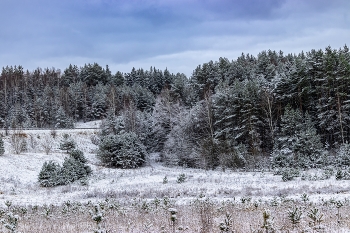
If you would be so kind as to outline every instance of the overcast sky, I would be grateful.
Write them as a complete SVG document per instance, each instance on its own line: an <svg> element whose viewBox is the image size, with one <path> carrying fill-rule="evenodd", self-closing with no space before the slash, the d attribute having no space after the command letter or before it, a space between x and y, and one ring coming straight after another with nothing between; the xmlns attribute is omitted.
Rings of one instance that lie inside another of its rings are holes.
<svg viewBox="0 0 350 233"><path fill-rule="evenodd" d="M262 50L282 50L285 54L324 48L329 45L336 49L350 43L350 0L345 0L0 0L0 66L13 65L21 65L30 71L38 67L52 67L63 70L70 64L82 66L86 63L98 62L101 66L109 65L113 73L117 71L130 72L132 67L148 69L152 66L161 69L168 68L171 73L184 73L189 76L197 65L211 60L216 61L220 57L226 57L231 60L235 59L243 52L256 56Z"/></svg>

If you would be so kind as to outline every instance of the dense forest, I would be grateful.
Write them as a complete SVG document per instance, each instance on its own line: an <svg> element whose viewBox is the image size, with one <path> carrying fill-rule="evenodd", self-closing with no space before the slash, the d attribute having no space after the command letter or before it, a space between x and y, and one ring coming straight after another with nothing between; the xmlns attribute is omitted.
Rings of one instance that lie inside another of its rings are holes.
<svg viewBox="0 0 350 233"><path fill-rule="evenodd" d="M8 66L3 68L0 77L0 127L5 129L16 128L72 128L75 122L103 119L102 134L106 135L129 131L128 140L136 137L148 152L161 152L166 163L195 167L213 168L218 166L235 167L246 166L260 156L273 157L275 166L300 166L315 167L323 163L325 151L330 152L346 144L350 138L350 54L348 46L338 49L333 49L329 46L323 50L313 50L301 53L284 55L282 51L262 51L256 57L248 54L243 54L235 60L220 57L218 61L210 61L196 67L190 78L181 73L173 74L167 69L163 71L152 67L148 70L133 68L130 73L117 72L113 75L108 66L103 67L96 63L78 67L72 64L62 72L56 68L38 69L26 72L22 66Z"/></svg>

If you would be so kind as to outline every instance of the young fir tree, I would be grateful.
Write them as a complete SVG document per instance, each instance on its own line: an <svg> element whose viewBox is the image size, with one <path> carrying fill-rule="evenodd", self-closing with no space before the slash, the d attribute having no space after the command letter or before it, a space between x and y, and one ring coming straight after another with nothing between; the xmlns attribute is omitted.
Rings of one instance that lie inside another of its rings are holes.
<svg viewBox="0 0 350 233"><path fill-rule="evenodd" d="M84 156L82 151L78 150L71 150L69 153L69 157L65 158L64 162L62 166L53 161L49 161L44 163L39 174L38 179L41 186L46 187L51 187L59 185L65 185L73 182L79 180L83 180L87 178L92 172L91 168L86 164L87 160Z"/></svg>

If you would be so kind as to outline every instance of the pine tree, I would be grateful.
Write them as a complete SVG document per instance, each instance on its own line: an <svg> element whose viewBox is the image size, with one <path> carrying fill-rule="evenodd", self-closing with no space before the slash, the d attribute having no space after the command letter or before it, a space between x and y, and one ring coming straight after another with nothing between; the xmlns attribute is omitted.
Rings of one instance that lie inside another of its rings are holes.
<svg viewBox="0 0 350 233"><path fill-rule="evenodd" d="M60 106L57 111L56 113L55 120L55 128L73 128L74 126L74 125L71 119L69 119L64 111L62 106Z"/></svg>
<svg viewBox="0 0 350 233"><path fill-rule="evenodd" d="M140 141L135 133L131 132L123 132L116 135L110 135L103 137L99 146L99 150L97 155L103 164L107 166L121 168L136 168L144 164L147 154L144 145Z"/></svg>
<svg viewBox="0 0 350 233"><path fill-rule="evenodd" d="M60 149L62 150L66 150L68 154L70 150L72 150L76 148L76 143L72 137L68 134L64 134L60 144Z"/></svg>
<svg viewBox="0 0 350 233"><path fill-rule="evenodd" d="M273 166L278 167L292 167L313 168L318 167L324 163L322 156L323 154L323 146L319 135L318 135L310 116L308 114L304 115L298 110L294 110L289 107L287 107L283 116L282 115L280 130L279 134L276 138L272 154L273 156Z"/></svg>

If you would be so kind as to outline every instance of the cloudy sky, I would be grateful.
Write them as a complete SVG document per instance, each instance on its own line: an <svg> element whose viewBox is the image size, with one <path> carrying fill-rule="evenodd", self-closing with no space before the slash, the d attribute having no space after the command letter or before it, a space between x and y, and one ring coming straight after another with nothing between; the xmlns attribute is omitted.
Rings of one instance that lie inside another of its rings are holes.
<svg viewBox="0 0 350 233"><path fill-rule="evenodd" d="M189 76L197 65L223 57L235 60L242 52L256 55L263 50L281 50L285 53L297 53L314 49L323 49L329 45L336 49L350 43L350 0L345 0L0 0L0 66L13 65L21 65L26 69L53 67L63 70L70 64L82 65L95 62L103 66L109 65L113 73L117 71L130 72L131 67L149 69L151 65L161 69L167 68L174 73L181 72Z"/></svg>

